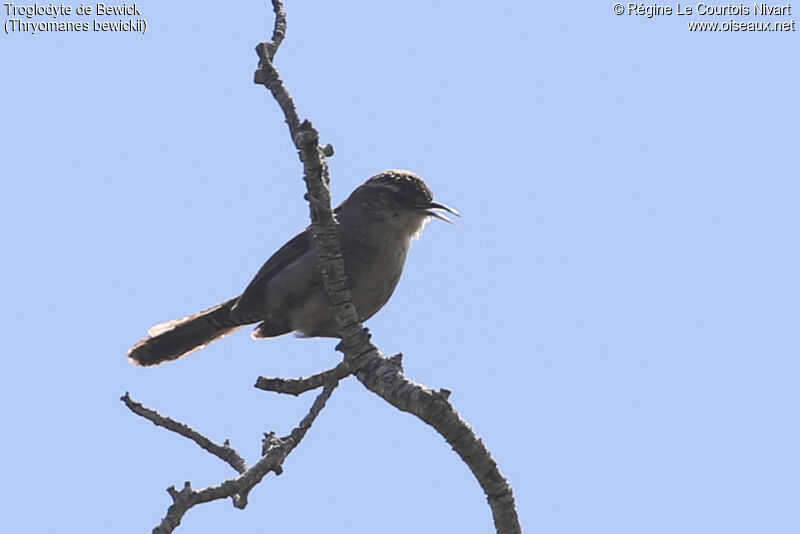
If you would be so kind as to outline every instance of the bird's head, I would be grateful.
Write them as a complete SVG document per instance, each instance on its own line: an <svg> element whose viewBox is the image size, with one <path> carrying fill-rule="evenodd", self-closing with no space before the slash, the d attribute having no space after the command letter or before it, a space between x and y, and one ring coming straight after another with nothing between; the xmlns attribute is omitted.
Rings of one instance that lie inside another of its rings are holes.
<svg viewBox="0 0 800 534"><path fill-rule="evenodd" d="M361 212L367 221L378 221L411 237L416 237L421 231L431 216L455 225L442 211L458 216L458 212L454 209L434 201L432 192L422 179L414 173L406 170L393 169L374 175L354 191L341 207L349 210L351 206Z"/></svg>

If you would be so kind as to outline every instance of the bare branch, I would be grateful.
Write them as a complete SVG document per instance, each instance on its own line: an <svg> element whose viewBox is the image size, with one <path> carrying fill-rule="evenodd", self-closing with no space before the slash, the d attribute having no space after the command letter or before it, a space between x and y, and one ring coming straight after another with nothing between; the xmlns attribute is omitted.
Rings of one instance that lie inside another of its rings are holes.
<svg viewBox="0 0 800 534"><path fill-rule="evenodd" d="M272 0L273 10L276 15L274 25L272 37L270 41L267 45L268 58L270 62L274 59L274 55L285 37L287 25L286 16L281 0Z"/></svg>
<svg viewBox="0 0 800 534"><path fill-rule="evenodd" d="M327 384L315 400L310 409L308 414L304 417L296 428L292 430L290 436L293 441L292 446L287 453L291 451L300 441L305 435L323 408L334 390L338 386L338 382Z"/></svg>
<svg viewBox="0 0 800 534"><path fill-rule="evenodd" d="M255 49L259 59L258 67L254 74L254 83L263 85L270 91L283 112L293 140L297 134L300 122L294 102L279 75L272 62L273 58L285 36L286 28L286 15L280 0L272 0L273 7L276 17L271 41L259 43Z"/></svg>
<svg viewBox="0 0 800 534"><path fill-rule="evenodd" d="M290 452L299 444L337 386L338 382L325 385L306 415L287 437L277 437L273 432L265 435L262 451L262 458L251 467L243 472L237 477L227 480L216 486L212 486L199 490L192 489L190 481L185 482L182 490L176 490L174 486L167 489L174 503L168 508L166 515L153 530L153 534L169 534L179 525L185 513L195 505L232 497L234 507L242 509L247 506L249 493L270 471L278 475L282 473L282 465Z"/></svg>
<svg viewBox="0 0 800 534"><path fill-rule="evenodd" d="M451 445L454 450L468 466L482 487L492 511L496 531L500 534L516 534L522 532L516 510L512 489L484 444L448 401L451 392L444 389L437 391L407 379L391 360L383 357L373 359L357 372L358 379L370 390L400 410L414 414L431 426Z"/></svg>
<svg viewBox="0 0 800 534"><path fill-rule="evenodd" d="M342 341L337 347L356 369L359 364L358 359L371 351L376 356L378 351L369 341L370 337L368 331L362 325L352 299L338 237L337 223L330 202L330 191L328 185L327 165L319 145L319 134L307 119L301 125L294 139L304 165L304 178L307 188L306 198L311 205L312 217L312 226L319 257L319 267L325 289L330 300L331 309L339 324Z"/></svg>
<svg viewBox="0 0 800 534"><path fill-rule="evenodd" d="M130 410L155 424L174 432L191 440L208 452L224 461L240 474L245 472L248 468L246 461L226 442L221 446L185 424L160 414L133 400L127 392L120 398Z"/></svg>
<svg viewBox="0 0 800 534"><path fill-rule="evenodd" d="M337 382L353 373L351 367L346 362L342 362L335 367L329 370L307 377L295 379L291 379L276 377L258 377L255 387L263 390L286 394L297 395L323 386L333 382Z"/></svg>
<svg viewBox="0 0 800 534"><path fill-rule="evenodd" d="M362 325L352 300L338 238L338 224L331 208L328 169L325 158L334 152L331 146L319 147L319 133L308 120L300 122L294 103L272 61L286 32L286 18L280 0L272 0L276 17L271 40L255 47L260 60L254 76L255 82L266 86L280 106L303 165L315 244L318 250L319 268L332 311L340 327L339 333L342 340L336 348L344 354L344 361L332 369L307 378L291 379L260 377L255 386L266 390L297 395L308 390L323 387L306 416L289 435L281 438L272 433L265 435L261 459L249 469L231 447L217 445L187 426L162 416L132 401L127 394L122 399L130 409L155 423L187 437L233 466L241 475L215 486L194 491L188 481L182 490L168 489L174 501L161 523L154 531L159 534L172 532L188 509L199 503L230 497L237 508L245 508L250 490L270 471L280 474L283 462L304 436L341 379L353 373L368 389L399 409L415 415L437 430L470 468L486 494L498 534L518 534L522 532L517 515L511 488L484 444L448 401L450 392L444 389L436 391L403 377L400 355L388 359L370 342L370 334ZM224 458L225 451L232 451L236 456L233 462Z"/></svg>
<svg viewBox="0 0 800 534"><path fill-rule="evenodd" d="M363 327L353 304L339 242L336 220L330 204L329 180L323 151L319 146L319 134L307 119L295 129L296 113L293 103L289 108L283 104L291 101L271 61L262 59L259 72L263 69L265 83L281 106L304 166L304 178L307 188L306 199L310 202L312 226L319 256L319 267L325 289L329 297L332 311L338 322L342 341L336 348L344 354L344 361L354 369L359 380L369 389L397 408L415 415L433 427L443 436L469 467L482 487L491 508L496 529L499 534L517 534L522 532L516 511L512 490L483 443L447 400L449 393L445 390L437 392L405 378L397 364L383 356L371 342L368 330Z"/></svg>

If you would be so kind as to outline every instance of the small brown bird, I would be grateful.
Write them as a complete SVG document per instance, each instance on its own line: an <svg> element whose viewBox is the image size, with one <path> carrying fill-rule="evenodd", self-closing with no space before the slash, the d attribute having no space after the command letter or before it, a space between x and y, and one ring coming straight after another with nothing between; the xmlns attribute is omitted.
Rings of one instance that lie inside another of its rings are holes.
<svg viewBox="0 0 800 534"><path fill-rule="evenodd" d="M137 365L148 366L176 359L197 350L247 324L260 323L253 332L254 338L271 338L294 331L302 337L338 337L338 326L329 308L329 302L317 267L318 257L310 228L306 228L277 251L262 267L241 295L190 316L156 325L149 330L148 337L135 344L128 352L129 359ZM355 190L335 211L339 224L339 239L354 302L362 321L370 318L382 308L391 296L401 276L408 250L413 239L418 237L431 216L454 224L450 218L434 210L443 210L458 216L458 211L434 201L431 191L420 177L410 171L390 170L373 176Z"/></svg>

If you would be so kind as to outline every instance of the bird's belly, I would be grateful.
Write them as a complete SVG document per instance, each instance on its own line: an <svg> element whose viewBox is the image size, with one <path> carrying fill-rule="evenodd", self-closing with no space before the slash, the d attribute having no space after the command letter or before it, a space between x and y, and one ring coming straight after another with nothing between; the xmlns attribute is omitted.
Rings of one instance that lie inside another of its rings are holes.
<svg viewBox="0 0 800 534"><path fill-rule="evenodd" d="M403 269L408 247L394 247L393 251L387 248L370 252L372 261L366 262L355 258L348 262L350 254L345 254L344 258L354 304L361 320L365 321L377 313L386 303L394 292ZM320 284L319 289L311 292L291 306L290 318L292 328L303 335L311 337L338 337L339 326L329 307L329 299Z"/></svg>

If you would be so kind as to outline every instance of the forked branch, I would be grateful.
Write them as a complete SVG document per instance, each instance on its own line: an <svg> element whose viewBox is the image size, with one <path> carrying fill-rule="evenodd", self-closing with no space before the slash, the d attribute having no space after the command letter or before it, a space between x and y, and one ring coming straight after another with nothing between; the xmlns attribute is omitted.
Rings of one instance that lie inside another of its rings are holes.
<svg viewBox="0 0 800 534"><path fill-rule="evenodd" d="M474 474L487 497L498 534L521 534L512 490L487 448L449 402L449 391L443 389L436 391L410 380L403 375L400 356L387 358L371 343L369 332L362 325L352 300L338 237L337 222L330 204L329 176L325 157L332 155L332 148L319 146L319 134L308 120L300 122L294 103L272 61L286 32L286 17L280 0L271 0L276 17L271 40L257 45L259 65L254 77L255 82L268 88L283 112L293 140L302 161L315 243L318 251L319 267L332 310L339 324L341 341L336 348L345 355L343 361L334 368L311 377L295 379L259 377L255 387L269 391L297 395L303 392L322 387L309 412L291 433L281 439L272 433L265 436L262 458L251 467L228 444L218 445L185 425L160 415L131 400L127 393L122 399L135 413L188 438L233 467L240 475L215 486L194 491L188 481L182 490L168 489L174 501L161 523L154 531L160 534L172 532L186 512L195 504L231 497L236 507L244 508L250 490L270 471L280 474L284 459L298 444L322 409L340 380L352 373L368 389L399 409L415 415L443 436Z"/></svg>

